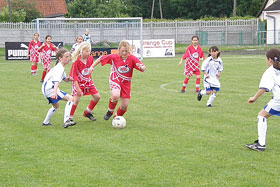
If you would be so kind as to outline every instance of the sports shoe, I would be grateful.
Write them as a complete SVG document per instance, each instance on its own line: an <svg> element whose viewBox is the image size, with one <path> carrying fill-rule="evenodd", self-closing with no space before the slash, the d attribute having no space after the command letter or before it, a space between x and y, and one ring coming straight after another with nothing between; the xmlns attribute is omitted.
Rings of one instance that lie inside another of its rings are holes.
<svg viewBox="0 0 280 187"><path fill-rule="evenodd" d="M198 91L197 100L200 101L201 101L203 95L201 94L201 90Z"/></svg>
<svg viewBox="0 0 280 187"><path fill-rule="evenodd" d="M185 93L185 90L181 90L181 93Z"/></svg>
<svg viewBox="0 0 280 187"><path fill-rule="evenodd" d="M50 123L47 124L43 123L42 122L42 126L52 126L52 124Z"/></svg>
<svg viewBox="0 0 280 187"><path fill-rule="evenodd" d="M83 116L88 118L92 121L96 121L96 118L90 113L85 113L84 111Z"/></svg>
<svg viewBox="0 0 280 187"><path fill-rule="evenodd" d="M210 104L208 104L207 107L212 107L212 105Z"/></svg>
<svg viewBox="0 0 280 187"><path fill-rule="evenodd" d="M76 122L73 121L73 119L69 119L70 123L70 126L72 126L76 125Z"/></svg>
<svg viewBox="0 0 280 187"><path fill-rule="evenodd" d="M43 80L40 80L40 83L43 83Z"/></svg>
<svg viewBox="0 0 280 187"><path fill-rule="evenodd" d="M110 112L110 111L106 111L108 112L104 115L104 119L106 120L109 120L113 113Z"/></svg>
<svg viewBox="0 0 280 187"><path fill-rule="evenodd" d="M71 122L72 121L68 120L64 123L63 124L63 128L69 128L67 127L72 126L71 123Z"/></svg>
<svg viewBox="0 0 280 187"><path fill-rule="evenodd" d="M255 144L246 144L245 146L249 149L257 151L263 151L267 148L266 147L264 144L263 146L258 143L258 140L257 140L253 143Z"/></svg>

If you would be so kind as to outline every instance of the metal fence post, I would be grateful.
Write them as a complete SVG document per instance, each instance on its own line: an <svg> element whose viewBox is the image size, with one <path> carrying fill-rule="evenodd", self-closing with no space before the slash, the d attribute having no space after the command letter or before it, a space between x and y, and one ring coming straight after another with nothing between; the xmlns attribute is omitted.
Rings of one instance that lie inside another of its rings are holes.
<svg viewBox="0 0 280 187"><path fill-rule="evenodd" d="M176 19L175 21L175 43L179 42L178 41L178 23Z"/></svg>

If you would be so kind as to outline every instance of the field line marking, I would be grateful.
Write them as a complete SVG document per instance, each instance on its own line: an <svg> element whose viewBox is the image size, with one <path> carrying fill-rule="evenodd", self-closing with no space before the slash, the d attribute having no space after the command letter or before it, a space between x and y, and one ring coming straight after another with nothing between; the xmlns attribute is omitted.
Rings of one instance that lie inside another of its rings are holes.
<svg viewBox="0 0 280 187"><path fill-rule="evenodd" d="M164 83L166 84L161 84L160 87L162 90L173 92L180 92L177 90L164 88L167 86L171 84L177 83L182 81L172 81L174 82Z"/></svg>

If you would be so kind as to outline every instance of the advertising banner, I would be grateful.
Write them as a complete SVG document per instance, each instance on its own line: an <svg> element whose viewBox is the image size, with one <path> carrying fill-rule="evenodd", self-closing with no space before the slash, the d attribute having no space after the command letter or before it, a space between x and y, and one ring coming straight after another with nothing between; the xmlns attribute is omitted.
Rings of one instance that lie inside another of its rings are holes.
<svg viewBox="0 0 280 187"><path fill-rule="evenodd" d="M175 57L175 44L174 39L154 39L150 40L143 40L143 56L144 58L149 57ZM141 57L141 49L140 40L127 40L131 46L133 55L134 55L139 58Z"/></svg>
<svg viewBox="0 0 280 187"><path fill-rule="evenodd" d="M114 54L118 53L118 49L116 48L92 48L91 55L92 57L93 55L94 59L99 58L101 56L107 55L110 54Z"/></svg>
<svg viewBox="0 0 280 187"><path fill-rule="evenodd" d="M28 48L29 42L5 42L5 48L6 56L6 60L28 60L27 55ZM63 46L63 42L52 42L56 47L60 47ZM55 59L56 52L52 51L51 58L54 59Z"/></svg>

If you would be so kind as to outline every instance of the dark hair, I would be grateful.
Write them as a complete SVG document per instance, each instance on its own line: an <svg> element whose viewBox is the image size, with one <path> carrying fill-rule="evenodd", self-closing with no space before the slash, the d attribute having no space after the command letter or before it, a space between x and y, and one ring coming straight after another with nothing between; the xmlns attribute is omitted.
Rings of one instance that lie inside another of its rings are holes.
<svg viewBox="0 0 280 187"><path fill-rule="evenodd" d="M194 40L192 39L197 38L198 41L199 39L199 37L195 35L193 36L192 36L191 40Z"/></svg>
<svg viewBox="0 0 280 187"><path fill-rule="evenodd" d="M55 65L57 65L59 61L59 58L63 57L63 56L66 52L70 52L68 50L62 47L62 48L59 49L56 53L56 60L57 58Z"/></svg>
<svg viewBox="0 0 280 187"><path fill-rule="evenodd" d="M36 34L39 36L39 33L35 32L37 33L34 33L34 37Z"/></svg>
<svg viewBox="0 0 280 187"><path fill-rule="evenodd" d="M45 39L49 38L48 37L52 38L51 35L46 35Z"/></svg>
<svg viewBox="0 0 280 187"><path fill-rule="evenodd" d="M209 53L208 57L212 56L211 55L210 52L214 52L219 51L218 47L216 46L211 46L209 49ZM218 58L220 55L220 51L217 56Z"/></svg>
<svg viewBox="0 0 280 187"><path fill-rule="evenodd" d="M279 57L280 59L280 50L278 49L274 48L269 50L266 52L266 55L267 59L272 59L273 63L273 67L278 70L280 70Z"/></svg>

